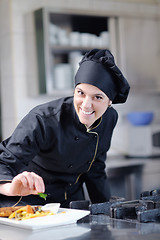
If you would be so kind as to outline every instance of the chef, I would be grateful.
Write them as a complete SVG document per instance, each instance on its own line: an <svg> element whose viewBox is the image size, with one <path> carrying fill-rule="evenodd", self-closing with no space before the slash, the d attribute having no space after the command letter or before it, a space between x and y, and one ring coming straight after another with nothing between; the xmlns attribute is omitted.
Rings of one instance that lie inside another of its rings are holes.
<svg viewBox="0 0 160 240"><path fill-rule="evenodd" d="M110 147L113 130L117 122L118 116L117 111L110 105L120 103L124 103L127 99L130 87L127 81L115 63L114 58L110 51L106 50L93 49L85 54L80 63L75 78L75 88L73 97L66 97L40 105L31 110L22 120L9 138L1 142L0 147L0 206L7 206L19 203L20 205L29 204L43 204L51 202L57 202L61 203L61 207L67 207L71 201L80 200L84 200L83 183L85 183L92 203L98 203L108 201L110 197L110 191L105 169L106 154ZM39 197L39 193L47 193L46 201Z"/></svg>

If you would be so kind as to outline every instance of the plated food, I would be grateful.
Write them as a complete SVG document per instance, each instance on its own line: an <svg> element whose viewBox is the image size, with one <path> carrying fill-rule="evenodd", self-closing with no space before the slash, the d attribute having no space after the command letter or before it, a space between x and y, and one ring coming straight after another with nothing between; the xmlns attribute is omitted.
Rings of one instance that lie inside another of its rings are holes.
<svg viewBox="0 0 160 240"><path fill-rule="evenodd" d="M44 210L43 211L49 210L53 212L53 215L47 215L42 217L42 215L38 215L38 217L32 218L27 219L29 220L25 220L25 218L21 218L21 217L16 220L15 221L15 217L14 217L10 219L9 216L3 217L2 216L2 209L4 213L4 209L0 208L0 215L1 213L0 222L0 226L5 225L9 226L23 229L36 230L40 230L53 227L62 226L70 224L77 223L78 220L90 214L90 211L76 209L64 208L59 208L60 204L56 203L50 203L40 207ZM20 206L19 211L21 207L22 208L27 207L25 206ZM9 209L9 207L7 207L7 212ZM24 209L21 213L25 212ZM14 210L13 207L12 210ZM31 214L30 217L32 216Z"/></svg>
<svg viewBox="0 0 160 240"><path fill-rule="evenodd" d="M0 208L0 217L9 217L12 213L21 208L23 207L21 206L17 206L15 207L4 207Z"/></svg>
<svg viewBox="0 0 160 240"><path fill-rule="evenodd" d="M56 204L47 204L44 206L34 206L28 205L24 206L8 207L0 208L0 217L7 217L10 219L20 220L24 220L33 218L40 217L57 214L59 207L60 204L56 203L58 204L54 203Z"/></svg>

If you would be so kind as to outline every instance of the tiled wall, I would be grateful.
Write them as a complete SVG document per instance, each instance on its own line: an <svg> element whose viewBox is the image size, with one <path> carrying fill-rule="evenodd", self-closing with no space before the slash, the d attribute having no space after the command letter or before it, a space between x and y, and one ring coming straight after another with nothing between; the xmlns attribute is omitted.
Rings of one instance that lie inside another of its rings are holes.
<svg viewBox="0 0 160 240"><path fill-rule="evenodd" d="M2 114L1 118L2 122L3 138L8 137L12 132L17 124L30 109L36 105L51 100L47 96L35 97L31 97L31 92L36 93L37 79L37 69L35 55L35 50L34 46L29 44L30 42L34 43L34 31L32 22L32 18L30 18L31 23L29 28L26 25L26 18L29 13L41 7L51 7L61 9L78 9L81 11L99 11L103 14L106 10L111 16L113 12L114 7L120 12L128 11L128 13L132 15L137 9L137 5L131 3L128 6L123 0L123 3L104 0L62 0L58 1L54 0L1 0L0 3L0 69L1 91L1 98ZM160 97L151 95L139 96L138 97L134 95L130 97L128 102L122 106L116 106L120 116L117 129L115 132L115 136L113 140L113 146L117 145L117 141L120 139L121 133L123 133L124 139L122 149L125 148L125 144L127 140L125 136L126 130L125 132L127 122L124 116L128 111L145 109L153 110L157 113L158 102L160 101ZM156 14L156 9L154 5L151 5L146 7L142 4L140 4L138 9L139 13L144 11L145 7L149 14ZM156 121L159 121L159 116L156 116Z"/></svg>

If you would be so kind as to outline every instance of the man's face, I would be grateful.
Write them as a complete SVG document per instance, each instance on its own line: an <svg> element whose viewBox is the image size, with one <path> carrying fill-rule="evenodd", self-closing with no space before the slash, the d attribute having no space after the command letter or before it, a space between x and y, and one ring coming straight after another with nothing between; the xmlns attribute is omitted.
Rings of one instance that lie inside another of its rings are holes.
<svg viewBox="0 0 160 240"><path fill-rule="evenodd" d="M98 88L92 85L84 83L81 83L76 86L74 94L74 106L77 114L81 123L86 125L88 129L98 118L99 118L102 116L107 109L108 107L112 103L105 93Z"/></svg>

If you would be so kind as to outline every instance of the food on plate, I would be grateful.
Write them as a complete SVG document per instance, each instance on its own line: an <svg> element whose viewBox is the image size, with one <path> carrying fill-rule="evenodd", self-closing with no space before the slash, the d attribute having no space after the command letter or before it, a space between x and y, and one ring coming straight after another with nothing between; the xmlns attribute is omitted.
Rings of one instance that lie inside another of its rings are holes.
<svg viewBox="0 0 160 240"><path fill-rule="evenodd" d="M4 207L0 208L0 217L9 217L12 213L21 208L23 207L21 206L16 206L14 207Z"/></svg>
<svg viewBox="0 0 160 240"><path fill-rule="evenodd" d="M28 205L24 206L6 207L0 208L0 217L7 217L10 219L22 220L39 217L51 215L53 215L57 214L60 206L60 203L49 203L43 206L34 206ZM65 211L61 212L59 213L65 213Z"/></svg>
<svg viewBox="0 0 160 240"><path fill-rule="evenodd" d="M49 210L42 210L42 207L40 206L35 206L27 205L17 210L10 214L9 219L23 220L39 217L50 215L51 215L55 214L51 211Z"/></svg>

